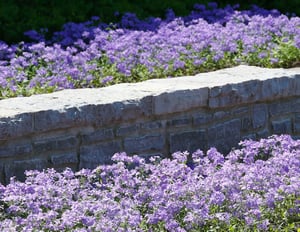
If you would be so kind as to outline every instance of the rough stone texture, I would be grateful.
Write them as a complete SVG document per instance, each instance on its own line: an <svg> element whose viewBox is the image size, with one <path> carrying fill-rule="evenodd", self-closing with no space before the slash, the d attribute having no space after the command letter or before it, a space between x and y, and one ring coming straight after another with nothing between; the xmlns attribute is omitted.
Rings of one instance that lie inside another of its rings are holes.
<svg viewBox="0 0 300 232"><path fill-rule="evenodd" d="M110 163L111 156L116 152L124 151L130 154L138 154L145 157L155 154L166 156L173 152L180 150L187 150L191 152L199 148L206 150L213 145L225 153L237 145L241 139L248 138L256 139L265 137L274 133L289 133L296 138L300 138L300 68L290 69L268 69L246 66L239 66L212 72L184 77L152 80L131 84L125 83L103 88L89 89L63 90L55 93L7 99L0 101L0 182L7 182L10 176L15 175L19 178L23 178L22 174L25 169L40 169L48 167L59 168L70 165L79 169L84 168L93 168L102 163Z"/></svg>
<svg viewBox="0 0 300 232"><path fill-rule="evenodd" d="M207 133L208 139L208 147L215 147L220 149L221 151L226 153L230 151L232 147L237 145L241 138L240 132L241 130L241 123L240 119L233 119L231 120L223 123L217 124L209 128Z"/></svg>
<svg viewBox="0 0 300 232"><path fill-rule="evenodd" d="M186 126L190 124L191 124L192 120L190 117L186 116L178 118L168 121L167 123L167 126L172 127L181 127Z"/></svg>
<svg viewBox="0 0 300 232"><path fill-rule="evenodd" d="M7 144L3 146L0 146L0 158L11 157L15 157L20 155L24 155L31 154L33 150L32 145L27 143L16 144L12 143L13 144Z"/></svg>
<svg viewBox="0 0 300 232"><path fill-rule="evenodd" d="M98 130L88 134L83 134L82 137L82 143L84 144L88 144L98 142L105 140L112 139L114 138L113 129L101 129L99 130Z"/></svg>
<svg viewBox="0 0 300 232"><path fill-rule="evenodd" d="M78 142L76 137L74 136L68 136L66 137L60 138L47 140L37 141L33 143L33 149L36 154L51 151L57 151L71 149L76 149L76 147Z"/></svg>
<svg viewBox="0 0 300 232"><path fill-rule="evenodd" d="M178 151L186 151L193 152L197 150L197 149L201 149L205 150L206 148L207 140L206 135L206 131L204 130L199 130L197 131L188 131L184 132L172 133L170 136L170 152L172 153Z"/></svg>
<svg viewBox="0 0 300 232"><path fill-rule="evenodd" d="M291 134L292 127L291 120L289 119L284 119L280 121L272 121L272 126L274 135L275 134Z"/></svg>
<svg viewBox="0 0 300 232"><path fill-rule="evenodd" d="M27 170L40 170L40 171L48 167L48 162L44 159L29 159L27 160L16 160L9 164L4 167L5 176L6 178L6 182L10 181L9 180L9 177L16 176L21 180L24 180L24 172Z"/></svg>
<svg viewBox="0 0 300 232"><path fill-rule="evenodd" d="M78 163L78 159L77 154L76 152L73 152L69 153L59 154L51 155L50 162L55 166L72 164L76 164Z"/></svg>
<svg viewBox="0 0 300 232"><path fill-rule="evenodd" d="M143 136L131 138L125 138L124 141L124 150L129 153L139 153L149 151L158 151L162 150L165 144L164 143L164 139L162 135L160 134L151 134Z"/></svg>
<svg viewBox="0 0 300 232"><path fill-rule="evenodd" d="M81 156L80 157L80 161L79 168L90 168L90 169L94 168L100 164L106 164L111 163L111 158L114 153L122 151L120 141L111 141L109 142L103 143L86 146L81 146L80 151Z"/></svg>
<svg viewBox="0 0 300 232"><path fill-rule="evenodd" d="M261 128L265 127L265 126L267 122L268 113L267 109L267 105L265 104L257 104L253 106L252 124L254 129Z"/></svg>
<svg viewBox="0 0 300 232"><path fill-rule="evenodd" d="M295 115L295 119L294 123L293 128L295 134L300 134L300 113L299 113Z"/></svg>

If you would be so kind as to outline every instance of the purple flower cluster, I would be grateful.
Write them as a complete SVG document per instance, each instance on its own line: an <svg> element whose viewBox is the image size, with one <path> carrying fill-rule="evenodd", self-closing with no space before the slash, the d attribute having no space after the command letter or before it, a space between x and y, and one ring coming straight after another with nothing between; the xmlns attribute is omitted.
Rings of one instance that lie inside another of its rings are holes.
<svg viewBox="0 0 300 232"><path fill-rule="evenodd" d="M24 183L13 180L6 186L0 186L0 231L7 231L183 231L289 231L293 231L300 227L300 140L293 140L289 135L280 135L257 141L248 140L241 142L242 149L232 151L225 157L214 148L209 149L206 154L199 150L190 155L185 152L175 152L172 159L153 157L147 162L139 156L128 156L124 153L116 153L112 159L115 163L111 165L101 166L93 170L84 169L75 173L68 168L62 174L50 169L42 171L27 171L27 177Z"/></svg>
<svg viewBox="0 0 300 232"><path fill-rule="evenodd" d="M9 46L3 42L0 43L0 98L18 96L25 96L38 93L45 93L67 88L100 87L105 85L123 82L134 82L152 78L161 78L171 76L189 75L197 73L231 66L243 63L268 67L289 66L300 59L300 17L288 17L275 10L269 11L254 6L251 10L237 11L238 6L229 6L219 9L215 3L211 3L207 6L196 4L193 11L186 17L176 17L172 10L168 10L165 19L151 17L145 20L141 20L131 13L125 14L120 22L115 24L102 24L97 16L84 23L69 23L65 24L62 31L54 33L52 39L46 40L43 36L43 32L30 31L25 34L37 42L21 43Z"/></svg>

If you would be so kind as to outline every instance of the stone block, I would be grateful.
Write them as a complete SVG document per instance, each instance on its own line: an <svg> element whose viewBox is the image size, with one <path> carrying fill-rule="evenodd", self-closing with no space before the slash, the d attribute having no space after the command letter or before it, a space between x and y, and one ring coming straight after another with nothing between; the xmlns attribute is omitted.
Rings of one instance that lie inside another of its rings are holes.
<svg viewBox="0 0 300 232"><path fill-rule="evenodd" d="M21 144L15 143L10 143L12 144L8 144L0 146L0 158L10 157L19 156L25 156L32 153L33 149L31 143L19 143Z"/></svg>
<svg viewBox="0 0 300 232"><path fill-rule="evenodd" d="M212 87L209 91L209 97L212 98L218 97L222 95L222 87L218 86L214 87Z"/></svg>
<svg viewBox="0 0 300 232"><path fill-rule="evenodd" d="M0 184L6 184L6 182L4 170L4 164L2 163L0 163Z"/></svg>
<svg viewBox="0 0 300 232"><path fill-rule="evenodd" d="M250 108L249 106L246 106L244 107L233 108L235 109L231 110L231 114L235 116L238 115L245 115L249 114Z"/></svg>
<svg viewBox="0 0 300 232"><path fill-rule="evenodd" d="M154 112L152 112L156 115L169 114L169 113L182 112L191 109L201 107L205 107L207 106L208 96L208 88L200 88L202 89L192 90L181 90L173 92L163 93L157 96L154 96L153 102L154 104Z"/></svg>
<svg viewBox="0 0 300 232"><path fill-rule="evenodd" d="M55 154L50 156L50 161L54 166L65 165L72 164L76 164L78 163L78 159L77 154L76 152L66 152L68 153L59 154Z"/></svg>
<svg viewBox="0 0 300 232"><path fill-rule="evenodd" d="M151 122L147 122L141 123L140 127L142 128L140 129L147 130L154 130L159 129L164 127L164 125L163 121L149 121Z"/></svg>
<svg viewBox="0 0 300 232"><path fill-rule="evenodd" d="M153 134L149 135L146 135L139 137L124 138L124 146L125 152L129 153L130 154L134 153L138 153L150 151L160 151L164 148L165 144L165 140L163 136L160 134Z"/></svg>
<svg viewBox="0 0 300 232"><path fill-rule="evenodd" d="M296 97L298 98L294 98L290 100L291 104L292 113L300 113L300 97Z"/></svg>
<svg viewBox="0 0 300 232"><path fill-rule="evenodd" d="M296 114L295 117L295 119L293 125L293 130L295 134L300 134L300 114Z"/></svg>
<svg viewBox="0 0 300 232"><path fill-rule="evenodd" d="M300 94L300 75L298 74L293 76L295 77L291 79L291 84L290 86L294 89L289 92L296 96L299 96Z"/></svg>
<svg viewBox="0 0 300 232"><path fill-rule="evenodd" d="M265 127L268 119L268 112L267 105L265 104L255 104L252 109L252 124L254 129L262 128Z"/></svg>
<svg viewBox="0 0 300 232"><path fill-rule="evenodd" d="M150 97L145 97L141 99L130 100L122 101L117 101L110 104L101 104L94 106L93 111L89 115L90 121L94 123L97 126L106 126L114 122L121 121L123 122L150 115L152 112L152 96L148 96Z"/></svg>
<svg viewBox="0 0 300 232"><path fill-rule="evenodd" d="M115 153L123 151L122 150L121 142L114 140L116 141L112 141L98 144L81 146L80 149L80 160L79 169L86 168L92 169L96 167L101 164L108 164L112 163L111 158Z"/></svg>
<svg viewBox="0 0 300 232"><path fill-rule="evenodd" d="M224 118L229 117L231 115L229 111L218 111L213 114L213 119L216 120L224 120Z"/></svg>
<svg viewBox="0 0 300 232"><path fill-rule="evenodd" d="M5 182L8 183L10 178L11 177L15 176L18 180L23 181L25 180L25 174L24 174L26 170L37 170L42 171L42 170L47 168L48 167L48 163L46 160L35 158L37 159L22 160L18 160L11 162L13 163L7 164L4 167L5 178L6 176Z"/></svg>
<svg viewBox="0 0 300 232"><path fill-rule="evenodd" d="M192 119L190 117L186 116L183 117L175 118L167 121L167 126L170 127L179 127L186 126L192 123Z"/></svg>
<svg viewBox="0 0 300 232"><path fill-rule="evenodd" d="M273 120L271 124L272 124L272 133L275 134L291 134L292 130L292 124L290 119L282 119L284 120L277 121Z"/></svg>
<svg viewBox="0 0 300 232"><path fill-rule="evenodd" d="M77 148L78 142L77 138L74 136L66 136L68 137L63 137L46 140L36 141L33 144L33 149L35 153L36 154L40 154L40 153L56 151L73 150Z"/></svg>
<svg viewBox="0 0 300 232"><path fill-rule="evenodd" d="M213 117L211 113L210 113L201 112L197 113L192 116L193 118L193 124L197 126L200 125L204 125L210 122L211 122Z"/></svg>
<svg viewBox="0 0 300 232"><path fill-rule="evenodd" d="M252 130L253 128L252 118L249 116L244 116L246 117L242 117L241 120L241 131L248 132Z"/></svg>
<svg viewBox="0 0 300 232"><path fill-rule="evenodd" d="M86 121L83 116L81 111L77 108L75 107L71 107L73 108L67 108L64 110L49 110L36 112L32 115L34 115L34 130L38 132L46 131L50 130L68 128L78 126L78 125L83 123Z"/></svg>
<svg viewBox="0 0 300 232"><path fill-rule="evenodd" d="M261 130L256 133L257 137L257 139L266 138L271 135L270 131L267 129L263 129Z"/></svg>
<svg viewBox="0 0 300 232"><path fill-rule="evenodd" d="M116 132L116 136L122 136L137 133L135 132L139 131L140 125L138 124L132 124L134 125L119 126L121 127L117 128Z"/></svg>
<svg viewBox="0 0 300 232"><path fill-rule="evenodd" d="M105 140L113 139L114 137L113 129L109 128L111 129L100 129L88 134L83 134L81 137L83 145L84 144L89 144L102 141Z"/></svg>
<svg viewBox="0 0 300 232"><path fill-rule="evenodd" d="M222 123L216 124L208 128L208 148L212 147L216 147L219 150L224 153L228 153L231 149L232 147L236 147L238 143L241 139L241 123L240 119L232 119L232 120Z"/></svg>
<svg viewBox="0 0 300 232"><path fill-rule="evenodd" d="M289 96L290 94L289 90L293 89L292 83L293 85L293 83L290 78L286 77L279 77L281 78L276 78L265 80L262 84L262 88L260 92L261 100L268 100L273 99L271 100L277 99L283 97Z"/></svg>
<svg viewBox="0 0 300 232"><path fill-rule="evenodd" d="M245 103L255 102L258 98L256 93L259 91L260 86L260 82L256 80L250 80L252 81L247 81L242 83L236 84L227 84L221 87L215 87L210 90L209 95L209 102L208 104L210 108L215 108L224 107L235 106L240 104Z"/></svg>
<svg viewBox="0 0 300 232"><path fill-rule="evenodd" d="M202 130L191 131L179 132L170 134L169 138L170 148L170 153L173 153L179 151L188 151L192 153L198 149L206 150L207 146L207 142L206 131L205 129L200 129Z"/></svg>
<svg viewBox="0 0 300 232"><path fill-rule="evenodd" d="M270 104L269 109L269 113L271 117L282 115L288 114L294 112L295 110L292 106L290 101L286 102L277 102Z"/></svg>
<svg viewBox="0 0 300 232"><path fill-rule="evenodd" d="M3 140L7 140L11 138L15 138L25 136L31 134L33 131L33 122L32 115L29 113L25 113L23 114L13 116L15 117L0 118L0 141Z"/></svg>

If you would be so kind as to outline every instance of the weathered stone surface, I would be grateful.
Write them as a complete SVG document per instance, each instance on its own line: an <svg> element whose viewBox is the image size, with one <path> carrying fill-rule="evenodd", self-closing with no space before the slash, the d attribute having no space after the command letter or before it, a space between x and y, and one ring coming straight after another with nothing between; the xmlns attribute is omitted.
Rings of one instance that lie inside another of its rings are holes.
<svg viewBox="0 0 300 232"><path fill-rule="evenodd" d="M295 118L293 126L293 129L294 133L299 134L300 134L300 113L298 114L297 115L296 113Z"/></svg>
<svg viewBox="0 0 300 232"><path fill-rule="evenodd" d="M117 128L116 132L116 136L122 136L134 133L138 131L140 127L140 125L139 124L136 124L132 125L122 126L118 128Z"/></svg>
<svg viewBox="0 0 300 232"><path fill-rule="evenodd" d="M114 137L113 129L100 129L88 134L83 134L81 137L83 145L84 144L89 144L102 141L105 140L113 139Z"/></svg>
<svg viewBox="0 0 300 232"><path fill-rule="evenodd" d="M51 109L43 111L40 111L33 114L34 118L34 130L39 132L51 130L59 128L63 128L74 127L74 126L85 122L85 120L82 116L80 110L75 107L71 107L73 108L69 108L62 110L51 110Z"/></svg>
<svg viewBox="0 0 300 232"><path fill-rule="evenodd" d="M88 168L92 169L96 167L101 164L108 164L112 162L111 157L117 152L121 152L122 150L120 141L109 141L111 142L107 142L98 144L82 146L80 148L80 162L79 167L80 169L84 168Z"/></svg>
<svg viewBox="0 0 300 232"><path fill-rule="evenodd" d="M177 151L186 151L193 152L197 150L197 149L201 149L203 150L207 149L207 143L206 130L202 129L201 130L193 131L187 131L174 133L170 134L169 138L170 148L170 153L173 153Z"/></svg>
<svg viewBox="0 0 300 232"><path fill-rule="evenodd" d="M293 85L292 87L293 82L287 77L284 76L280 78L275 78L268 80L264 81L262 87L261 94L261 98L265 99L266 100L270 99L274 99L282 97L289 96L290 94L289 90L293 89Z"/></svg>
<svg viewBox="0 0 300 232"><path fill-rule="evenodd" d="M241 121L241 129L242 131L246 131L247 132L252 130L253 128L252 118L250 116L246 116L242 118Z"/></svg>
<svg viewBox="0 0 300 232"><path fill-rule="evenodd" d="M257 104L253 106L253 113L252 117L253 121L252 124L254 129L261 128L265 126L267 122L268 113L268 109L266 104Z"/></svg>
<svg viewBox="0 0 300 232"><path fill-rule="evenodd" d="M25 178L24 173L26 170L38 170L40 171L47 168L48 167L48 163L47 160L41 159L31 159L27 160L18 160L14 161L11 163L4 166L4 170L6 179L6 183L8 183L10 177L16 176L18 180L22 180L22 182Z"/></svg>
<svg viewBox="0 0 300 232"><path fill-rule="evenodd" d="M291 105L292 113L300 113L300 97L297 98L293 100L291 100Z"/></svg>
<svg viewBox="0 0 300 232"><path fill-rule="evenodd" d="M150 151L161 151L163 148L165 144L165 140L163 136L160 134L149 134L151 135L140 136L142 137L126 138L124 140L124 148L125 152L130 153L128 154L134 153L138 153Z"/></svg>
<svg viewBox="0 0 300 232"><path fill-rule="evenodd" d="M143 116L147 116L152 113L152 96L148 96L141 99L136 99L132 100L129 98L128 100L118 101L114 102L110 104L100 105L96 106L95 113L96 117L97 115L97 120L99 121L101 126L109 124L113 122L120 121L124 122L125 121L136 119Z"/></svg>
<svg viewBox="0 0 300 232"><path fill-rule="evenodd" d="M207 105L208 89L210 89L210 98L217 97L225 93L238 93L244 99L258 93L252 90L259 90L258 86L261 82L265 83L261 91L266 94L260 97L269 97L274 95L291 96L299 93L299 89L300 77L298 69L268 69L241 65L236 67L215 71L216 72L203 73L193 76L174 78L151 80L139 83L134 83L130 84L126 83L102 88L87 89L65 90L49 94L36 95L29 97L6 99L0 101L0 118L11 117L25 113L33 113L49 111L49 114L58 111L62 113L66 113L65 118L76 118L76 111L83 119L86 112L82 115L80 112L86 105L93 106L111 104L117 102L129 102L135 106L128 106L129 108L137 106L144 114L160 114L175 110L185 110L191 107ZM219 89L214 94L214 88L221 87L221 93ZM42 129L43 122L35 127ZM181 101L182 97L184 97L185 101ZM184 103L176 106L176 103ZM293 91L289 92L290 87ZM168 106L169 102L173 105ZM151 99L153 95L155 99ZM154 108L150 107L154 104ZM70 109L69 113L66 109Z"/></svg>
<svg viewBox="0 0 300 232"><path fill-rule="evenodd" d="M0 158L9 157L24 156L32 153L33 149L31 144L29 143L22 143L20 144L7 144L3 146L0 146Z"/></svg>
<svg viewBox="0 0 300 232"><path fill-rule="evenodd" d="M179 112L198 107L202 107L207 105L208 95L208 88L201 88L203 89L193 90L181 90L173 92L168 93L164 93L154 97L154 113L155 115L159 115L177 112Z"/></svg>
<svg viewBox="0 0 300 232"><path fill-rule="evenodd" d="M77 164L79 160L78 161L77 153L75 152L69 152L67 153L51 155L50 160L50 161L53 165L57 165L57 166L61 165L76 164Z"/></svg>
<svg viewBox="0 0 300 232"><path fill-rule="evenodd" d="M232 147L236 146L237 144L241 139L241 123L240 119L233 119L231 120L223 123L217 124L213 126L208 128L207 134L208 140L208 147L215 147L219 148L220 151L226 153L230 151Z"/></svg>
<svg viewBox="0 0 300 232"><path fill-rule="evenodd" d="M184 116L184 117L175 118L168 121L167 122L167 126L170 127L179 127L186 126L192 123L192 119L188 116Z"/></svg>
<svg viewBox="0 0 300 232"><path fill-rule="evenodd" d="M78 143L78 141L76 137L74 136L65 136L67 137L56 138L48 140L45 140L37 141L33 143L33 149L36 154L42 153L45 152L62 150L75 149Z"/></svg>
<svg viewBox="0 0 300 232"><path fill-rule="evenodd" d="M6 182L4 170L4 164L2 163L0 163L0 183L4 184Z"/></svg>
<svg viewBox="0 0 300 232"><path fill-rule="evenodd" d="M6 117L0 118L0 141L23 136L27 134L31 134L33 131L33 124L32 115L28 113L23 113L21 114L15 115L10 117ZM2 110L0 105L0 116ZM0 104L1 106L1 102L0 100Z"/></svg>
<svg viewBox="0 0 300 232"><path fill-rule="evenodd" d="M291 120L289 119L282 119L284 120L276 121L272 121L272 132L275 134L291 134L292 126Z"/></svg>
<svg viewBox="0 0 300 232"><path fill-rule="evenodd" d="M204 125L212 121L213 117L211 113L207 112L203 112L199 113L193 114L193 123L195 126Z"/></svg>
<svg viewBox="0 0 300 232"><path fill-rule="evenodd" d="M260 82L256 80L252 80L237 84L227 84L221 87L215 87L210 90L209 97L209 103L208 103L210 108L225 107L238 105L246 102L250 102L248 103L254 102L258 100L258 97L256 93L259 92L261 84Z"/></svg>
<svg viewBox="0 0 300 232"><path fill-rule="evenodd" d="M249 114L250 109L249 106L242 106L244 107L240 107L232 109L231 113L236 116L237 115L244 115Z"/></svg>
<svg viewBox="0 0 300 232"><path fill-rule="evenodd" d="M271 135L271 132L267 129L263 129L261 130L256 133L257 137L257 139L265 138Z"/></svg>
<svg viewBox="0 0 300 232"><path fill-rule="evenodd" d="M228 111L218 111L213 114L213 118L214 120L218 120L222 119L221 120L229 116L230 116L231 113Z"/></svg>
<svg viewBox="0 0 300 232"><path fill-rule="evenodd" d="M164 125L162 121L150 121L152 122L147 122L143 123L140 125L141 129L146 130L153 130L163 128Z"/></svg>
<svg viewBox="0 0 300 232"><path fill-rule="evenodd" d="M294 111L295 109L292 107L291 102L287 101L289 102L280 102L272 103L269 107L269 113L271 117L286 114L288 114Z"/></svg>

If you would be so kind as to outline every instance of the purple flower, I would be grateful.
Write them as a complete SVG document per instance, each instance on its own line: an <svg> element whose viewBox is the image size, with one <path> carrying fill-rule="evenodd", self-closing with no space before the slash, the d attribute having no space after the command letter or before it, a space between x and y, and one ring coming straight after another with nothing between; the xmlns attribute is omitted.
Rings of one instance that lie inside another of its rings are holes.
<svg viewBox="0 0 300 232"><path fill-rule="evenodd" d="M107 76L101 80L102 85L103 84L106 84L112 81L113 81L113 76Z"/></svg>

